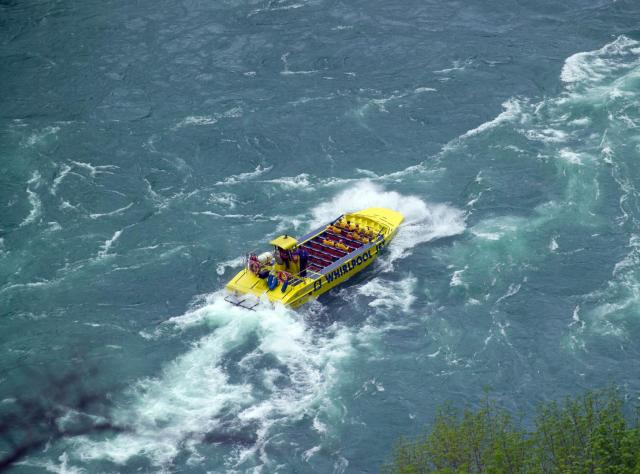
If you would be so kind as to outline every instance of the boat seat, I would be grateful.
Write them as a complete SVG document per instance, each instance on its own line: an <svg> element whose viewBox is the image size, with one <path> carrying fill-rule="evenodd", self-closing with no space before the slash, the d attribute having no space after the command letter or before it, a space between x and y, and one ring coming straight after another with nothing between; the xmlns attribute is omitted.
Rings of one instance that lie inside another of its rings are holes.
<svg viewBox="0 0 640 474"><path fill-rule="evenodd" d="M359 242L355 241L352 240L346 237L339 235L337 235L327 230L326 235L335 238L331 240L336 240L346 245L354 250L362 246L363 244Z"/></svg>
<svg viewBox="0 0 640 474"><path fill-rule="evenodd" d="M308 252L310 255L314 255L320 258L327 260L334 261L338 259L339 257L335 255L325 252L319 249L317 249L313 247L306 247L305 245L305 248Z"/></svg>
<svg viewBox="0 0 640 474"><path fill-rule="evenodd" d="M311 247L310 253L326 260L329 260L333 262L341 258L341 256L340 255L336 255L313 247Z"/></svg>
<svg viewBox="0 0 640 474"><path fill-rule="evenodd" d="M307 269L317 273L321 271L324 267L321 267L313 263L309 263Z"/></svg>
<svg viewBox="0 0 640 474"><path fill-rule="evenodd" d="M349 252L346 252L340 249L328 246L322 243L317 241L314 238L314 240L310 242L321 247L334 255L336 254L332 252L335 252L339 254L335 256L341 257L340 258L347 254ZM317 237L321 239L322 235Z"/></svg>
<svg viewBox="0 0 640 474"><path fill-rule="evenodd" d="M320 263L322 269L323 268L329 265L333 263L333 262L327 260L315 255L310 255L309 258L314 260Z"/></svg>
<svg viewBox="0 0 640 474"><path fill-rule="evenodd" d="M319 249L314 247L311 247L312 251L313 251L318 255L322 256L324 258L329 259L332 261L342 258L342 255L338 255L334 253L332 253L323 249Z"/></svg>
<svg viewBox="0 0 640 474"><path fill-rule="evenodd" d="M355 232L361 234L365 237L371 238L375 238L376 234L375 232L369 229L370 230L365 231L361 230L360 232L354 231L356 230L351 230L345 227L338 224L334 224L334 226L345 232Z"/></svg>

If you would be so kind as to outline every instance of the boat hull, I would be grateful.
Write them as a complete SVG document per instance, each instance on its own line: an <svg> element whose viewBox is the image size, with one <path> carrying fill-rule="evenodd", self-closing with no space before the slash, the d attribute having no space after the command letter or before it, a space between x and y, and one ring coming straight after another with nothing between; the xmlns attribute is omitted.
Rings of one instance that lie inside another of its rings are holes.
<svg viewBox="0 0 640 474"><path fill-rule="evenodd" d="M371 208L359 212L348 214L345 217L358 222L365 222L376 229L377 234L375 239L341 258L319 271L308 271L306 277L297 278L295 285L288 286L283 293L281 285L270 291L265 278L260 278L246 268L237 273L226 286L227 290L238 299L229 301L235 304L246 300L245 295L251 295L258 298L266 298L273 303L281 303L292 308L296 308L309 301L317 298L333 288L340 285L364 270L376 260L396 234L400 225L403 220L403 216L395 211L381 208ZM301 239L301 245L311 241L333 224L329 223ZM243 304L239 303L240 306L247 307Z"/></svg>

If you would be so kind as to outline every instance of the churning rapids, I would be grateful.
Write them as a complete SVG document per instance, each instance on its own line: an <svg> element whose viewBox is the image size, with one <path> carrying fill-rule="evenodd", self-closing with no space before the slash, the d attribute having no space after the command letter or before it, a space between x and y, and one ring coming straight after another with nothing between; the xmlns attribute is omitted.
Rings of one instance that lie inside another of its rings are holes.
<svg viewBox="0 0 640 474"><path fill-rule="evenodd" d="M640 225L639 160L640 42L622 31L625 18L640 12L632 3L581 10L616 23L618 34L580 52L568 41L561 43L562 58L553 59L548 41L528 46L540 69L515 72L529 63L506 46L506 38L550 34L534 15L517 21L521 32L496 26L517 20L483 5L453 16L441 4L402 13L380 3L329 7L317 2L226 2L214 7L186 1L177 6L125 6L115 13L91 2L74 12L58 2L46 6L1 5L13 21L2 34L6 85L0 129L1 173L0 206L0 403L13 404L21 367L32 366L68 371L81 362L98 369L96 382L110 388L111 416L130 431L63 440L28 458L16 472L372 472L379 469L397 436L419 432L441 402L476 403L487 385L509 409L524 410L540 402L614 382L637 394L640 362ZM253 313L226 304L221 287L242 263L242 254L282 232L300 235L340 214L376 205L401 211L407 220L383 257L351 282L299 310L263 307ZM462 30L459 45L446 50L432 30L432 53L420 46L406 58L423 24L445 20L447 34ZM78 33L87 43L59 46L73 19L82 18ZM98 28L107 18L119 34L117 52L104 44L115 32ZM594 45L577 31L570 30L576 43ZM34 75L31 94L21 88L28 74ZM571 11L546 12L564 23ZM480 36L480 45L473 55L465 51ZM353 41L361 46L339 46L338 41Z"/></svg>

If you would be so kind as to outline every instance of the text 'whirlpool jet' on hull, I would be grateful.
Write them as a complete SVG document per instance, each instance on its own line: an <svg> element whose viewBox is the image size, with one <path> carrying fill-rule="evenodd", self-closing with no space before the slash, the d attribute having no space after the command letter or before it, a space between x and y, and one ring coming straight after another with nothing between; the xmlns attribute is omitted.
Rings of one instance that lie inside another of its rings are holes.
<svg viewBox="0 0 640 474"><path fill-rule="evenodd" d="M244 268L232 278L226 286L229 295L225 299L232 304L252 310L258 303L260 298L265 296L271 301L295 308L339 285L370 265L385 248L396 234L404 218L398 211L382 208L369 208L364 210L346 214L298 239L284 234L271 241L274 250L258 254L254 252L246 255Z"/></svg>

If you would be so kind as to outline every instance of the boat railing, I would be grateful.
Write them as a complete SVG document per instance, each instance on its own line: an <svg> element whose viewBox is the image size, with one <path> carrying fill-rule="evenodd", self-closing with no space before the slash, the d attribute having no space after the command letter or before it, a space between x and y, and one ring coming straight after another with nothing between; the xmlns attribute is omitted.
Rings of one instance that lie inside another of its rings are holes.
<svg viewBox="0 0 640 474"><path fill-rule="evenodd" d="M303 276L300 274L304 272L302 271L297 273L285 272L290 275L290 279L296 279L304 281L305 278L314 281L322 277L323 275L308 268L304 271L305 275ZM243 257L243 266L246 270L248 263L250 255L257 255L258 250L252 250L245 253Z"/></svg>
<svg viewBox="0 0 640 474"><path fill-rule="evenodd" d="M304 281L305 279L309 279L313 281L314 281L322 277L323 275L307 268L305 271L299 271L301 272L295 273L287 272L290 276L291 281L292 280L299 280ZM304 272L305 274L304 276L300 275Z"/></svg>
<svg viewBox="0 0 640 474"><path fill-rule="evenodd" d="M245 253L243 259L243 267L246 269L248 265L250 255L257 255L258 250L254 249L255 250L251 250Z"/></svg>

